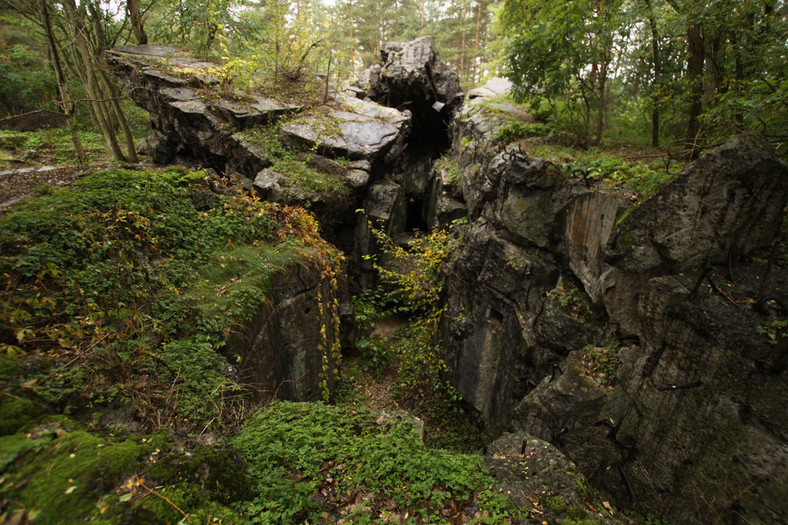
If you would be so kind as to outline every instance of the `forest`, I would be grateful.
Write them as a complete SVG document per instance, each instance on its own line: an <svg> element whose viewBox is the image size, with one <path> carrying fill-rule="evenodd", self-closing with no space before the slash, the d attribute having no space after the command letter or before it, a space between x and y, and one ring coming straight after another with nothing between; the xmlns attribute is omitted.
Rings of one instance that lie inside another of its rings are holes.
<svg viewBox="0 0 788 525"><path fill-rule="evenodd" d="M135 160L133 127L144 126L144 117L128 114L128 106L102 60L103 51L124 44L172 44L224 63L225 72L238 87L297 80L302 75L324 75L340 84L377 61L384 41L407 41L421 35L433 35L442 57L459 75L464 87L470 88L491 76L506 76L514 82L513 99L530 104L535 118L550 123L556 133L571 133L583 144L599 143L606 138L696 151L740 132L753 132L780 146L786 138L786 4L780 1L732 1L695 2L674 0L552 2L548 1L454 2L397 0L233 2L229 1L77 2L54 3L2 0L0 109L6 117L38 110L60 113L71 128L77 160L84 161L76 130L102 133L113 158Z"/></svg>
<svg viewBox="0 0 788 525"><path fill-rule="evenodd" d="M788 365L788 2L777 0L0 0L0 523L178 523L626 524L781 523L785 516Z"/></svg>

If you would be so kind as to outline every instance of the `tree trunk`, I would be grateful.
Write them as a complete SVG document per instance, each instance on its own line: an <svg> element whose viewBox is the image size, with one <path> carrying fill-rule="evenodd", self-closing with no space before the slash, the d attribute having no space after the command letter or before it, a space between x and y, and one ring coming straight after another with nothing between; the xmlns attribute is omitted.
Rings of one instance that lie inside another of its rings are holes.
<svg viewBox="0 0 788 525"><path fill-rule="evenodd" d="M53 68L55 72L57 90L59 99L58 103L64 115L69 123L71 139L76 153L79 164L84 164L87 160L85 152L78 133L75 126L76 122L76 116L74 110L74 103L71 98L64 75L60 57L60 51L55 40L48 8L46 0L40 0L42 22L52 63Z"/></svg>
<svg viewBox="0 0 788 525"><path fill-rule="evenodd" d="M98 81L86 35L85 12L77 9L75 0L64 0L62 4L72 30L77 58L84 71L85 76L84 88L89 99L89 103L93 105L99 125L108 147L112 153L114 159L120 161L126 161L115 136L111 120L104 101L106 97Z"/></svg>
<svg viewBox="0 0 788 525"><path fill-rule="evenodd" d="M476 27L474 45L474 51L472 69L472 84L475 84L477 81L477 61L479 53L479 47L481 24L482 4L482 0L477 0L477 12Z"/></svg>
<svg viewBox="0 0 788 525"><path fill-rule="evenodd" d="M144 28L144 22L139 7L139 0L126 0L126 11L136 40L139 45L144 45L148 43L148 38Z"/></svg>
<svg viewBox="0 0 788 525"><path fill-rule="evenodd" d="M652 55L653 77L651 89L651 96L653 105L651 119L652 123L651 130L651 143L654 148L659 146L660 111L659 106L659 90L661 78L660 50L659 45L659 36L655 19L651 4L651 0L646 0L649 12L649 17L652 39Z"/></svg>
<svg viewBox="0 0 788 525"><path fill-rule="evenodd" d="M694 21L688 29L688 48L689 52L687 70L687 76L690 92L687 130L685 140L685 146L689 152L691 160L699 156L696 146L700 130L699 117L702 112L704 53L704 41L699 21Z"/></svg>

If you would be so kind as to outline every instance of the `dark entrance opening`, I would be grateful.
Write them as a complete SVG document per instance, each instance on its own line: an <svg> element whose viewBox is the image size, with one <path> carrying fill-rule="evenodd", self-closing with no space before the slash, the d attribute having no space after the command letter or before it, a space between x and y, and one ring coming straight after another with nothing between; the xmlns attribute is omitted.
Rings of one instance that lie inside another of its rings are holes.
<svg viewBox="0 0 788 525"><path fill-rule="evenodd" d="M424 199L416 196L410 196L407 198L406 215L406 220L405 229L407 232L418 231L426 232L430 229L424 216Z"/></svg>

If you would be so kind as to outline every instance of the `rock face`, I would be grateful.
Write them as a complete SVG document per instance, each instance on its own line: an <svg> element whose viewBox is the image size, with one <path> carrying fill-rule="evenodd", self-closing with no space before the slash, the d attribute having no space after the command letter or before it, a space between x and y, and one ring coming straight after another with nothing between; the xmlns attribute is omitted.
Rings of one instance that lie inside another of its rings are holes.
<svg viewBox="0 0 788 525"><path fill-rule="evenodd" d="M240 97L226 91L214 65L183 57L171 48L143 46L116 49L107 55L135 101L151 112L155 133L145 146L158 163L188 158L223 171L241 173L263 198L311 208L322 222L326 235L357 260L354 276L361 285L372 282L371 263L362 257L373 250L367 219L376 220L391 236L468 217L463 247L446 268L446 306L440 336L451 379L481 416L494 436L514 430L497 454L510 456L518 439L532 455L545 457L545 471L574 467L606 496L628 506L643 501L680 523L735 522L780 523L787 514L788 416L783 403L787 396L786 274L768 248L779 232L788 195L788 168L762 145L740 137L706 154L649 198L638 203L634 192L606 187L604 183L569 177L552 163L527 156L518 145L504 142L495 131L508 121L529 118L519 108L488 98L505 87L500 83L474 93L476 97L461 109L458 79L441 62L430 38L383 46L383 64L365 72L355 89L358 96L306 111L262 97ZM325 283L303 268L292 268L290 277L276 286L273 303L227 345L241 357L247 381L295 399L316 399L320 394L315 373L324 363L324 351L305 354L303 349L334 346L319 335L328 307ZM320 175L303 182L304 173L275 158L258 128L283 117L277 138L296 152L296 161ZM433 167L433 159L451 145L452 156ZM516 485L519 466L501 468ZM572 461L564 464L550 442ZM355 217L357 207L365 207L366 215Z"/></svg>
<svg viewBox="0 0 788 525"><path fill-rule="evenodd" d="M154 134L141 145L156 163L199 164L226 173L236 173L249 180L249 187L255 179L263 197L313 209L326 227L328 236L334 240L344 221L356 221L351 211L359 206L364 187L386 160L402 153L409 128L409 114L353 98L336 97L326 106L308 110L259 95L231 91L218 77L222 71L219 65L190 58L174 48L163 46L122 46L107 53L107 61L122 80L127 91L137 104L150 112ZM275 178L269 170L278 160L266 149L271 140L280 140L297 152L304 151L307 158L303 159L318 175L338 178L348 188L346 192L322 192L320 186L303 180L287 170L276 172ZM283 119L278 136L265 136L266 126ZM331 159L344 159L351 164L340 164ZM273 177L284 184L273 184Z"/></svg>
<svg viewBox="0 0 788 525"><path fill-rule="evenodd" d="M356 86L358 95L387 106L410 110L413 116L413 129L410 142L413 147L429 149L444 149L447 145L447 126L462 102L462 94L457 74L441 61L432 37L424 36L409 42L385 42L381 50L382 66L376 66L364 72Z"/></svg>
<svg viewBox="0 0 788 525"><path fill-rule="evenodd" d="M404 144L409 116L394 109L353 98L342 98L342 107L328 111L312 118L308 117L284 123L280 130L280 137L284 143L293 147L307 149L316 148L331 157L342 157L352 160L365 160L373 162L383 159L387 154L393 157L401 154Z"/></svg>
<svg viewBox="0 0 788 525"><path fill-rule="evenodd" d="M236 355L241 358L237 366L241 374L242 383L252 387L257 398L263 400L273 398L301 401L320 400L323 393L320 384L325 378L329 391L333 390L335 375L329 371L335 369L339 329L338 306L331 300L337 292L331 289L331 283L322 279L320 270L300 263L284 269L274 281L275 285L269 295L269 303L239 332L233 334L227 339L225 351L228 355ZM328 365L326 373L321 376L324 364Z"/></svg>
<svg viewBox="0 0 788 525"><path fill-rule="evenodd" d="M474 103L463 108L453 125L454 150L459 163L461 192L470 218L463 249L446 269L448 295L441 335L452 381L483 417L493 435L514 429L556 444L594 485L623 505L645 502L680 523L731 522L738 516L746 522L777 523L788 513L784 472L788 463L788 441L786 411L788 345L776 321L784 318L786 272L773 266L766 277L768 246L779 232L788 194L788 168L765 147L741 136L708 153L637 206L630 191L605 189L600 183L568 178L555 167L493 138L503 112L487 103ZM757 304L762 297L776 297L773 310Z"/></svg>

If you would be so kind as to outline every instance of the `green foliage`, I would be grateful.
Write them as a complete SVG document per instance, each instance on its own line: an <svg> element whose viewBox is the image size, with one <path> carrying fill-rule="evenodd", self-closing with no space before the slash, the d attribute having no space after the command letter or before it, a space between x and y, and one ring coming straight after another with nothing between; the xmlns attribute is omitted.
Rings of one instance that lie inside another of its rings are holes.
<svg viewBox="0 0 788 525"><path fill-rule="evenodd" d="M614 50L621 44L623 32L618 32L621 27L621 1L616 0L601 2L592 8L586 1L573 1L560 4L545 1L525 2L521 0L508 0L504 5L499 19L502 30L512 32L506 43L508 76L515 83L513 93L516 100L535 102L545 96L553 107L559 98L565 101L564 108L578 135L584 137L589 135L592 127L596 129L596 140L600 140L607 111L608 83ZM597 115L592 122L593 111Z"/></svg>
<svg viewBox="0 0 788 525"><path fill-rule="evenodd" d="M396 355L395 349L386 341L380 337L373 334L367 337L362 338L356 343L356 347L364 353L365 358L362 366L366 372L371 373L375 376L377 380L382 380L384 369L394 362Z"/></svg>
<svg viewBox="0 0 788 525"><path fill-rule="evenodd" d="M231 406L232 397L240 395L240 388L222 374L222 368L227 364L221 356L210 344L197 342L190 340L179 340L163 345L156 354L169 373L169 379L164 372L162 379L168 379L176 384L172 393L180 400L176 406L177 416L184 421L194 420L198 422L209 421L219 416Z"/></svg>
<svg viewBox="0 0 788 525"><path fill-rule="evenodd" d="M734 134L748 132L774 142L785 155L786 118L785 103L788 86L785 82L786 19L778 14L781 8L770 0L743 3L732 0L708 2L667 1L631 2L612 1L590 2L583 0L564 2L506 0L498 14L498 31L504 37L503 54L516 99L531 102L535 110L546 99L553 115L555 128L574 134L585 143L591 135L599 143L604 130L612 125L611 135L638 142L687 140L691 148L722 142ZM703 114L698 128L697 113ZM701 57L692 67L694 55Z"/></svg>
<svg viewBox="0 0 788 525"><path fill-rule="evenodd" d="M437 517L440 509L454 502L461 503L470 500L476 491L489 485L491 478L482 470L480 458L429 448L423 446L411 424L391 421L382 422L369 412L314 403L277 402L250 419L241 434L233 441L257 483L257 495L251 504L245 506L251 523L289 523L318 520L322 513L340 505L346 494L353 494L362 486L372 502L390 498L399 510ZM310 496L326 486L330 488L326 501L321 504Z"/></svg>
<svg viewBox="0 0 788 525"><path fill-rule="evenodd" d="M567 170L572 174L582 173L590 179L608 181L617 186L628 188L633 190L644 196L648 196L672 177L673 172L658 171L642 164L630 164L608 154L600 154L594 157L589 156L575 160L566 166Z"/></svg>
<svg viewBox="0 0 788 525"><path fill-rule="evenodd" d="M459 161L451 154L445 154L435 162L434 169L444 174L444 180L450 184L458 184L460 181L460 176Z"/></svg>
<svg viewBox="0 0 788 525"><path fill-rule="evenodd" d="M434 445L472 449L477 442L469 437L474 434L475 430L452 424L456 414L462 412L460 392L446 381L447 366L441 354L437 333L443 309L439 306L443 283L441 270L445 261L461 239L446 230L437 230L412 239L406 249L396 244L383 232L369 225L380 246L380 255L374 258L374 266L379 272L381 284L378 288L364 293L355 299L357 320L362 330L372 330L380 320L396 315L408 315L409 323L387 340L376 337L363 338L359 346L365 353L365 368L380 378L385 367L394 364L397 372L395 395L401 404L429 422L427 439Z"/></svg>
<svg viewBox="0 0 788 525"><path fill-rule="evenodd" d="M579 319L584 319L590 312L586 301L578 288L571 283L567 282L561 282L551 293L556 299L560 306L571 313L575 317Z"/></svg>
<svg viewBox="0 0 788 525"><path fill-rule="evenodd" d="M759 325L756 329L757 333L766 335L769 339L769 343L774 345L778 344L779 340L788 336L788 319L775 319L768 323Z"/></svg>
<svg viewBox="0 0 788 525"><path fill-rule="evenodd" d="M438 304L443 285L440 273L444 262L455 244L446 230L435 230L427 234L418 236L411 240L407 250L396 244L383 232L370 224L371 231L379 243L382 254L381 260L373 264L384 284L392 288L390 297L406 311L415 314L433 314Z"/></svg>
<svg viewBox="0 0 788 525"><path fill-rule="evenodd" d="M505 142L510 142L529 137L538 137L550 135L552 131L549 125L541 123L533 123L523 122L516 120L510 120L505 124L496 129L493 135L494 139Z"/></svg>
<svg viewBox="0 0 788 525"><path fill-rule="evenodd" d="M597 379L603 386L610 387L614 385L616 381L620 362L620 352L622 348L621 344L617 341L613 341L602 347L591 345L586 346L582 358L583 365L587 374Z"/></svg>
<svg viewBox="0 0 788 525"><path fill-rule="evenodd" d="M47 64L45 55L39 50L30 46L34 42L12 44L8 49L2 44L6 44L0 37L0 47L3 51L3 58L0 62L0 110L7 114L17 114L26 110L47 108L46 101L54 99L55 82Z"/></svg>
<svg viewBox="0 0 788 525"><path fill-rule="evenodd" d="M0 323L13 336L19 353L33 350L55 358L78 355L47 374L44 370L33 385L34 393L51 403L78 402L92 407L131 403L152 426L174 419L185 425L221 424L223 414L238 401L237 387L221 372L227 368L217 351L227 333L248 320L265 303L272 274L296 259L332 260L312 218L306 212L239 196L217 196L213 208L198 212L189 196L204 190L202 173L171 169L158 172L109 171L97 173L76 182L71 188L58 189L27 200L2 219L0 277L9 293L3 296Z"/></svg>
<svg viewBox="0 0 788 525"><path fill-rule="evenodd" d="M33 132L12 132L0 130L0 148L4 147L12 154L10 159L14 164L35 165L73 166L77 161L71 140L70 131L66 128L40 129ZM105 163L111 161L111 157L107 152L106 142L101 134L90 131L79 130L78 132L90 164L96 164ZM146 133L147 129L139 132Z"/></svg>
<svg viewBox="0 0 788 525"><path fill-rule="evenodd" d="M530 516L527 510L516 507L506 493L492 489L488 489L479 493L478 498L479 506L488 512L490 516L483 516L477 521L473 523L495 525L502 523L508 523L512 520L525 520Z"/></svg>

